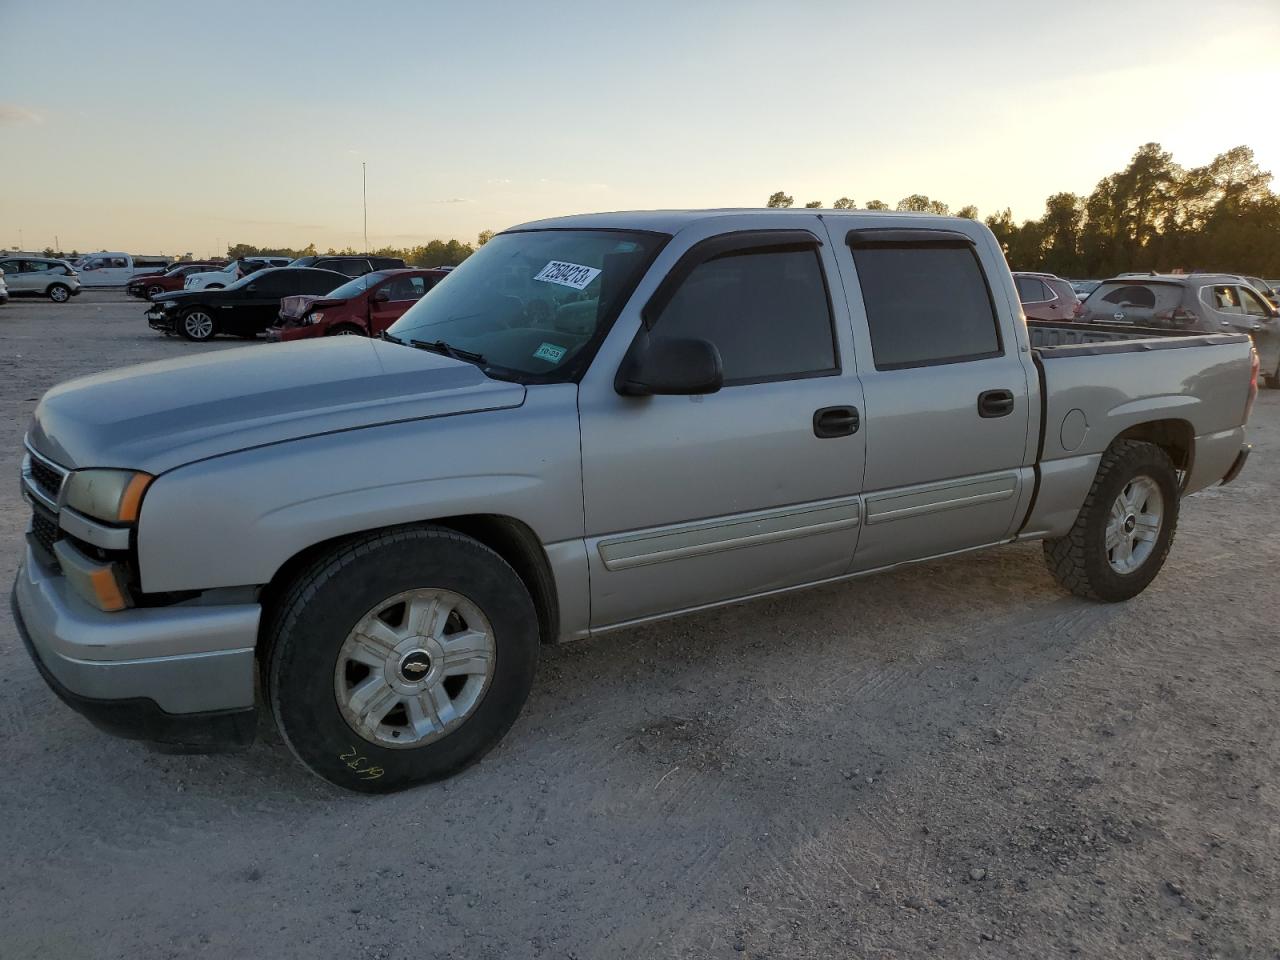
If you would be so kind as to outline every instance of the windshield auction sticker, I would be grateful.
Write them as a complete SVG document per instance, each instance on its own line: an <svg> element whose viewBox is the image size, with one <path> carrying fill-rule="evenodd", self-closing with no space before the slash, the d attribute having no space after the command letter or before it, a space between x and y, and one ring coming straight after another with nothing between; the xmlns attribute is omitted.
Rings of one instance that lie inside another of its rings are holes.
<svg viewBox="0 0 1280 960"><path fill-rule="evenodd" d="M533 279L537 281L552 283L569 287L581 291L587 286L601 273L601 269L560 261L549 261Z"/></svg>
<svg viewBox="0 0 1280 960"><path fill-rule="evenodd" d="M558 363L565 355L567 348L554 344L543 342L533 354L534 358L546 360L553 363Z"/></svg>

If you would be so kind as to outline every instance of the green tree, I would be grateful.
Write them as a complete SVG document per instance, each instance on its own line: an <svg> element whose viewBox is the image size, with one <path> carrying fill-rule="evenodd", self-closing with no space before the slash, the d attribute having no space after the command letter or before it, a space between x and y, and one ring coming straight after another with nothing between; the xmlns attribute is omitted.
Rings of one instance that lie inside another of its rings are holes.
<svg viewBox="0 0 1280 960"><path fill-rule="evenodd" d="M956 211L955 215L958 217L973 220L977 220L979 211L975 205L970 204L963 207Z"/></svg>
<svg viewBox="0 0 1280 960"><path fill-rule="evenodd" d="M495 233L492 229L487 229L482 231L478 234L476 247L481 247L494 237Z"/></svg>
<svg viewBox="0 0 1280 960"><path fill-rule="evenodd" d="M789 208L793 205L794 197L785 194L782 190L772 194L766 203L766 207L771 208Z"/></svg>
<svg viewBox="0 0 1280 960"><path fill-rule="evenodd" d="M924 212L942 215L950 213L948 205L939 201L930 200L927 196L920 194L913 194L899 201L896 208L899 212Z"/></svg>
<svg viewBox="0 0 1280 960"><path fill-rule="evenodd" d="M833 205L833 209L842 210L855 209L855 203L853 199L846 196L836 200Z"/></svg>
<svg viewBox="0 0 1280 960"><path fill-rule="evenodd" d="M866 206L866 210L877 211L887 211L891 209L888 204L880 200L876 199L868 202Z"/></svg>
<svg viewBox="0 0 1280 960"><path fill-rule="evenodd" d="M822 201L811 201L804 204L805 209L818 209L822 207Z"/></svg>

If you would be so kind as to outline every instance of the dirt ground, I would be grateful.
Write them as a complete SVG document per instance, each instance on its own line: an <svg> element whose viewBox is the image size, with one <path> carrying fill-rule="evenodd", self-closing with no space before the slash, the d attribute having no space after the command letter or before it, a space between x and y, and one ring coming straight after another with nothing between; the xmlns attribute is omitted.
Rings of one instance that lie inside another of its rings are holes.
<svg viewBox="0 0 1280 960"><path fill-rule="evenodd" d="M0 958L504 958L1280 957L1280 597L1280 391L1263 391L1250 426L1256 453L1238 482L1187 499L1169 564L1148 592L1125 605L1099 606L1068 597L1050 581L1037 545L1014 546L670 622L546 652L531 702L507 740L478 766L450 782L377 799L338 793L300 769L269 726L247 753L193 757L164 755L99 733L53 698L22 650L5 606L0 623ZM66 306L20 300L0 308L0 478L0 579L12 579L27 518L17 485L22 434L37 398L54 383L84 373L202 349L273 349L229 340L204 347L154 335L122 293L88 293Z"/></svg>

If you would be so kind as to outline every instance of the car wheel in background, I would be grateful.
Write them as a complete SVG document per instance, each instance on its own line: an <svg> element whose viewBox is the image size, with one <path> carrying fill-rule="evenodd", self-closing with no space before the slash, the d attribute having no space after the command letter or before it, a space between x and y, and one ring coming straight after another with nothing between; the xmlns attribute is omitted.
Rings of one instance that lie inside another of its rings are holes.
<svg viewBox="0 0 1280 960"><path fill-rule="evenodd" d="M1105 452L1085 503L1067 536L1043 541L1043 549L1050 571L1062 586L1081 597L1115 603L1134 597L1149 585L1164 564L1176 529L1179 510L1178 476L1171 460L1162 449L1150 443L1120 439Z"/></svg>
<svg viewBox="0 0 1280 960"><path fill-rule="evenodd" d="M273 608L266 631L266 695L283 738L299 760L320 777L347 789L378 794L450 776L477 760L500 740L519 715L532 684L539 652L538 620L533 602L518 574L496 553L472 538L439 527L398 528L354 539L315 560Z"/></svg>
<svg viewBox="0 0 1280 960"><path fill-rule="evenodd" d="M64 303L68 301L71 295L70 289L65 285L60 283L50 284L46 292L50 300L57 303Z"/></svg>
<svg viewBox="0 0 1280 960"><path fill-rule="evenodd" d="M206 289L223 289L224 285L222 284L210 284L203 288Z"/></svg>
<svg viewBox="0 0 1280 960"><path fill-rule="evenodd" d="M147 299L151 299L164 292L164 288L158 285L152 285L146 288L145 295Z"/></svg>
<svg viewBox="0 0 1280 960"><path fill-rule="evenodd" d="M185 312L180 318L178 324L178 330L184 338L197 342L209 341L216 334L216 326L211 314L203 308L195 308Z"/></svg>
<svg viewBox="0 0 1280 960"><path fill-rule="evenodd" d="M364 330L352 324L341 324L327 331L325 336L364 336L366 335Z"/></svg>

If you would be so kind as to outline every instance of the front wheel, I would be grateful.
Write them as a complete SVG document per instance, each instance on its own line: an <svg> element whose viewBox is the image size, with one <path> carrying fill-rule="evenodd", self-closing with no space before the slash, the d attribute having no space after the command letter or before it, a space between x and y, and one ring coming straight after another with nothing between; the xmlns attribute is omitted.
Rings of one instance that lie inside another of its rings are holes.
<svg viewBox="0 0 1280 960"><path fill-rule="evenodd" d="M1076 595L1106 602L1119 602L1136 596L1152 582L1166 560L1176 528L1180 509L1177 472L1165 451L1150 443L1124 440L1115 442L1103 456L1089 494L1073 526L1066 536L1045 541L1043 546L1047 565L1057 581Z"/></svg>
<svg viewBox="0 0 1280 960"><path fill-rule="evenodd" d="M158 285L152 285L147 287L145 293L147 299L152 299L164 292L164 288Z"/></svg>
<svg viewBox="0 0 1280 960"><path fill-rule="evenodd" d="M341 324L325 332L327 336L366 336L365 331L359 327L352 324Z"/></svg>
<svg viewBox="0 0 1280 960"><path fill-rule="evenodd" d="M441 528L415 526L374 534L352 541L319 560L297 580L274 612L268 632L267 695L283 738L300 761L319 777L347 789L378 794L447 777L476 761L500 740L517 718L531 687L538 656L537 616L530 595L513 569L498 555L475 540Z"/></svg>
<svg viewBox="0 0 1280 960"><path fill-rule="evenodd" d="M216 326L211 314L203 308L195 308L185 312L179 320L178 329L182 336L189 340L197 342L204 342L212 339L216 332Z"/></svg>
<svg viewBox="0 0 1280 960"><path fill-rule="evenodd" d="M62 284L51 284L47 291L47 295L50 300L57 303L64 303L68 301L71 295L70 288Z"/></svg>

